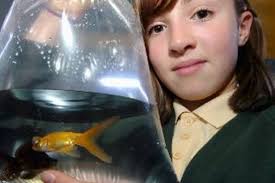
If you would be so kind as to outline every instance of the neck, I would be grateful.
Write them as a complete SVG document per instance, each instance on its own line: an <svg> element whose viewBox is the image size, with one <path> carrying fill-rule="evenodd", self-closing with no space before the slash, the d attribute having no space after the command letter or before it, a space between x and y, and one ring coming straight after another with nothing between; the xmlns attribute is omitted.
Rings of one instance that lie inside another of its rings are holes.
<svg viewBox="0 0 275 183"><path fill-rule="evenodd" d="M234 90L237 86L236 87L236 82L235 77L232 77L232 78L228 84L223 87L215 93L212 95L211 95L208 97L201 100L192 101L188 100L181 100L182 105L186 107L188 110L193 111L195 110L204 104L221 95L230 91Z"/></svg>

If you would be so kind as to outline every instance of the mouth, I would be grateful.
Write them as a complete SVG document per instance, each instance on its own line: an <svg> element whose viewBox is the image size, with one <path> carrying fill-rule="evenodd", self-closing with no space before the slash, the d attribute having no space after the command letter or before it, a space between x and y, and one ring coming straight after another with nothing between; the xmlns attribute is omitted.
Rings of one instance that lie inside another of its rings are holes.
<svg viewBox="0 0 275 183"><path fill-rule="evenodd" d="M187 60L183 62L182 62L174 67L173 66L172 71L174 71L179 74L182 75L189 75L194 73L201 69L201 68L206 62L206 60L200 60L196 59L198 60Z"/></svg>

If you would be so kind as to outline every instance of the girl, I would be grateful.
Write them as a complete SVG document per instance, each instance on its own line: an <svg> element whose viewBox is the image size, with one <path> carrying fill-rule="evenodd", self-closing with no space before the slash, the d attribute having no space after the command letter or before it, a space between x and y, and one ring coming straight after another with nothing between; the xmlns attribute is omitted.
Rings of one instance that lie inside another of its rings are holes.
<svg viewBox="0 0 275 183"><path fill-rule="evenodd" d="M137 7L144 29L144 35L149 59L152 69L161 118L167 145L174 167L179 182L196 183L204 182L214 183L259 182L270 183L275 181L275 114L273 86L271 80L268 75L263 61L264 49L263 33L257 16L247 0L137 0ZM57 172L52 171L43 173L41 178L60 182L73 182L75 181Z"/></svg>
<svg viewBox="0 0 275 183"><path fill-rule="evenodd" d="M153 1L143 0L139 5L141 19L144 26L145 40L151 65L161 83L156 85L164 89L164 93L159 93L160 101L165 104L160 106L160 112L163 116L164 122L166 116L170 116L171 112L170 101L173 101L173 107L176 117L164 126L164 131L177 177L180 182L274 182L275 160L271 154L274 150L274 122L275 114L272 83L265 69L263 59L264 47L262 30L258 18L248 2L244 0L191 0L165 1L157 0ZM161 100L167 98L167 102Z"/></svg>

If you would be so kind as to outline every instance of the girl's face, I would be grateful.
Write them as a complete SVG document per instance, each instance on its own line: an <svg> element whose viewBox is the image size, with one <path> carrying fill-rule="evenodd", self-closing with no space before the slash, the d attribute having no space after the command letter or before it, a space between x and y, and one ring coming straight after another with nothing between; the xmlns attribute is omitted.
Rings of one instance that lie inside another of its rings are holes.
<svg viewBox="0 0 275 183"><path fill-rule="evenodd" d="M245 44L248 37L252 20L252 15L247 10L238 18L235 9L235 5L233 0L178 0L174 7L169 11L159 16L152 18L146 28L146 40L149 59L155 71L162 82L176 95L183 100L192 101L200 101L217 94L217 92L225 90L233 77L238 55L238 46Z"/></svg>

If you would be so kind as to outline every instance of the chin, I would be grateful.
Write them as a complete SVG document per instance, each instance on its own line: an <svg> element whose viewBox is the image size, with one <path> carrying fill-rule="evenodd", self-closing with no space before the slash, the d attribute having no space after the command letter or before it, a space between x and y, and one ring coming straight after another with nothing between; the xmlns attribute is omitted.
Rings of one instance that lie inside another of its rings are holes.
<svg viewBox="0 0 275 183"><path fill-rule="evenodd" d="M185 100L188 101L193 102L204 101L208 101L212 99L213 97L214 99L214 96L210 94L207 94L207 92L201 93L202 92L195 93L197 92L193 92L188 95L184 95L181 97L180 98Z"/></svg>

